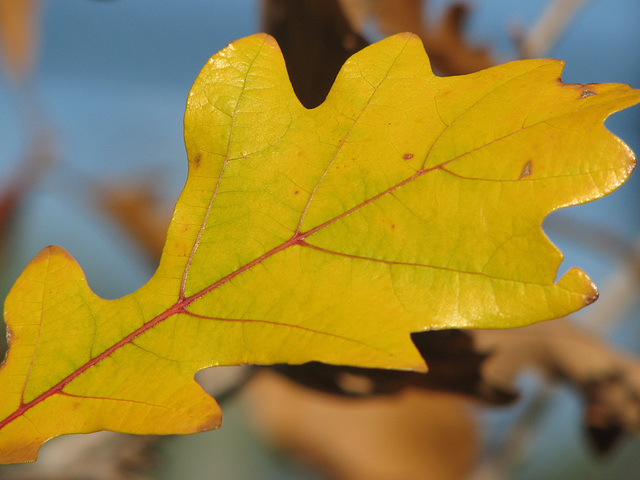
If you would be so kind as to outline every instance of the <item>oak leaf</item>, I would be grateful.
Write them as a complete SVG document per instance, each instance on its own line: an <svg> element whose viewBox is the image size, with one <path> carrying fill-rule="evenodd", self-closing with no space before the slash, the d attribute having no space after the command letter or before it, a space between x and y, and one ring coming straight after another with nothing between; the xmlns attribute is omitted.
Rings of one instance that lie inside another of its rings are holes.
<svg viewBox="0 0 640 480"><path fill-rule="evenodd" d="M60 247L46 247L27 267L6 299L5 312L10 348L0 372L0 458L4 463L33 460L41 443L58 434L107 430L136 433L189 433L218 427L221 415L218 405L192 379L196 370L219 365L321 362L378 368L426 370L424 362L412 343L409 332L456 327L507 328L563 316L593 301L598 293L584 272L574 268L554 282L562 255L541 232L541 221L551 210L596 199L620 185L632 171L635 159L627 147L601 125L608 114L639 102L640 93L620 84L566 85L558 81L563 64L555 60L518 61L462 77L434 77L419 39L402 33L355 54L344 66L325 102L315 109L305 109L294 95L280 51L271 36L257 35L236 41L210 59L189 94L185 119L185 139L189 162L189 177L175 209L158 270L144 287L118 300L102 300L91 291L78 264Z"/></svg>

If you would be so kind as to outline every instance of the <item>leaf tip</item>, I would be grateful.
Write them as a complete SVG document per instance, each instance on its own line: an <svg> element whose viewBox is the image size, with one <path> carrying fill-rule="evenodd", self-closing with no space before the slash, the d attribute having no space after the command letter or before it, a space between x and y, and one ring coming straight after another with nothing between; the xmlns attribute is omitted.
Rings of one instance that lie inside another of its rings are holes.
<svg viewBox="0 0 640 480"><path fill-rule="evenodd" d="M576 309L589 305L597 300L599 293L596 286L591 280L586 273L577 267L573 267L566 272L556 284L570 293L572 296L576 295L582 300L580 305L578 305Z"/></svg>
<svg viewBox="0 0 640 480"><path fill-rule="evenodd" d="M49 245L41 250L31 261L30 264L36 264L40 263L44 261L48 261L54 258L59 258L64 261L68 261L76 263L72 256L63 248L59 246L55 245Z"/></svg>
<svg viewBox="0 0 640 480"><path fill-rule="evenodd" d="M234 41L229 44L229 48L237 45L253 43L255 44L259 44L280 50L279 44L274 37L266 33L258 33Z"/></svg>
<svg viewBox="0 0 640 480"><path fill-rule="evenodd" d="M196 432L204 432L214 430L220 428L222 424L222 415L219 410L213 413L205 418L198 428Z"/></svg>
<svg viewBox="0 0 640 480"><path fill-rule="evenodd" d="M402 32L395 35L397 38L400 38L408 40L412 38L417 38L419 37L415 34L411 32L407 31L408 32Z"/></svg>
<svg viewBox="0 0 640 480"><path fill-rule="evenodd" d="M28 444L21 444L19 445L13 444L5 448L0 447L0 465L14 464L36 462L38 455L38 451L41 445L37 443L30 443Z"/></svg>

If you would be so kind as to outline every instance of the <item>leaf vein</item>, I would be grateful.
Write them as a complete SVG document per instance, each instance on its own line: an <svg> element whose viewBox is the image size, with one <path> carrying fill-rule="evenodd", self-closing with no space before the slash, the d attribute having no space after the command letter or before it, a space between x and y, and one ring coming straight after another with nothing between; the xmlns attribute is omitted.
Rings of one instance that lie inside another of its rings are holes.
<svg viewBox="0 0 640 480"><path fill-rule="evenodd" d="M263 43L251 62L244 75L244 80L242 84L242 88L230 119L229 135L227 143L225 158L213 192L206 211L202 221L195 241L186 264L184 270L179 293L179 299L182 300L186 297L186 287L187 277L201 238L205 229L206 223L211 211L212 206L214 202L221 184L224 173L230 160L229 156L233 135L234 122L241 101L247 88L247 79L252 68L256 60L264 48L265 42Z"/></svg>
<svg viewBox="0 0 640 480"><path fill-rule="evenodd" d="M358 255L341 252L314 245L304 241L299 244L305 247L325 253L355 260L369 261L394 266L394 265L433 269L452 272L457 274L481 276L489 279L509 282L539 286L547 285L538 283L506 278L488 274L483 272L477 272L457 269L449 267L418 263L379 259L377 258Z"/></svg>
<svg viewBox="0 0 640 480"><path fill-rule="evenodd" d="M283 323L274 321L259 319L235 319L209 316L198 314L185 310L183 313L192 317L204 320L219 321L219 322L247 324L255 323L300 330L306 331L310 333L319 334L331 337L349 342L359 344L388 354L390 353L384 350L356 339L329 332L302 326Z"/></svg>

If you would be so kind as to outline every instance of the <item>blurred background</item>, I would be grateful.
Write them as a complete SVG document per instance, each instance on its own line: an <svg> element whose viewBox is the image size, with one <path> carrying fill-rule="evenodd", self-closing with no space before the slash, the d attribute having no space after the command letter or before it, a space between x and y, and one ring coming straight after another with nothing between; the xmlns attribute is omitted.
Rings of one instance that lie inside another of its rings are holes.
<svg viewBox="0 0 640 480"><path fill-rule="evenodd" d="M91 288L103 298L118 298L140 287L152 276L160 243L155 232L169 221L172 207L186 179L186 158L182 137L182 120L187 94L195 77L208 58L233 40L261 31L261 2L254 0L110 0L24 1L24 9L14 7L22 2L1 0L0 23L4 52L0 90L0 294L3 299L26 264L46 245L62 245L82 265ZM640 440L628 436L607 456L594 455L582 432L580 399L570 387L551 386L534 373L525 371L518 384L524 399L511 407L489 408L471 403L463 408L473 414L473 422L470 447L476 468L449 478L572 479L640 478ZM569 83L620 82L640 88L640 3L635 0L594 0L570 3L568 16L549 43L528 52L526 43L554 2L550 0L474 0L464 30L464 43L485 48L497 63L524 56L551 56L567 62L562 81ZM586 271L600 288L602 302L617 307L595 315L588 310L575 319L619 347L640 354L640 325L636 295L637 279L626 270L636 259L640 229L638 177L634 176L622 188L600 201L551 214L544 229L566 255L561 272L576 264ZM275 444L270 422L255 424L260 395L257 388L224 404L224 427L217 431L153 442L153 453L129 472L90 478L223 479L317 479L330 478L284 453ZM634 150L640 152L640 112L637 107L613 116L606 125ZM430 0L424 11L426 27L436 30L452 1ZM0 478L54 478L22 467L0 467ZM373 19L363 19L361 31L370 42L384 36Z"/></svg>

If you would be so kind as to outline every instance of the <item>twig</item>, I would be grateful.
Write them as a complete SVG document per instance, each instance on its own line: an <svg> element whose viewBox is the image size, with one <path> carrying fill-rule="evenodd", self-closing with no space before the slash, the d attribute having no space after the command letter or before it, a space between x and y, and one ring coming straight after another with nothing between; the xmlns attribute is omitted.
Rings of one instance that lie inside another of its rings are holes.
<svg viewBox="0 0 640 480"><path fill-rule="evenodd" d="M588 0L554 0L546 9L535 25L524 35L518 40L519 48L519 54L521 58L536 58L545 56L547 53L557 41L577 12Z"/></svg>

